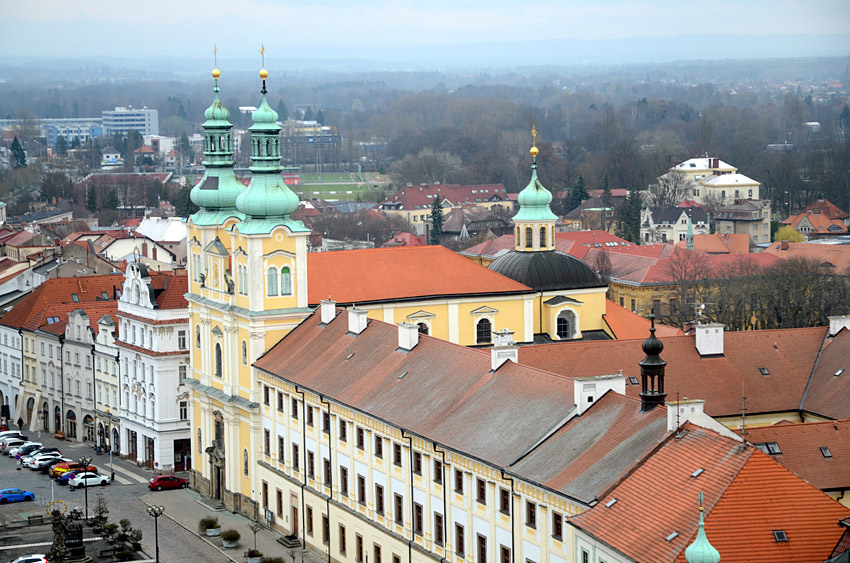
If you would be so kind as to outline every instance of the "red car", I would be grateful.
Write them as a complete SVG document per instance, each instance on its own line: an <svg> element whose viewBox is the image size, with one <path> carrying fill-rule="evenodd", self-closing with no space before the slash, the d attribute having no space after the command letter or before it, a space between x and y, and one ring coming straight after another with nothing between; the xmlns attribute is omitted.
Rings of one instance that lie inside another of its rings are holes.
<svg viewBox="0 0 850 563"><path fill-rule="evenodd" d="M148 484L148 489L153 490L160 491L164 489L172 489L187 488L189 483L187 479L168 475L160 475L151 479Z"/></svg>

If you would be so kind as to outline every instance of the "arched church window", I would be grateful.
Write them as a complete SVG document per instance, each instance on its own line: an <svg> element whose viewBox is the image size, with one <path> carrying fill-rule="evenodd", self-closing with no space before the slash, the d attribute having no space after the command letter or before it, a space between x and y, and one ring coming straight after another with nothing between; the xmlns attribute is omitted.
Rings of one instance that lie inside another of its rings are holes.
<svg viewBox="0 0 850 563"><path fill-rule="evenodd" d="M517 241L519 241L521 233L520 227L518 225L516 228L515 237Z"/></svg>
<svg viewBox="0 0 850 563"><path fill-rule="evenodd" d="M541 226L539 234L540 234L540 244L541 248L547 246L547 230L545 226Z"/></svg>
<svg viewBox="0 0 850 563"><path fill-rule="evenodd" d="M247 449L243 449L243 472L246 477L249 475L249 455Z"/></svg>
<svg viewBox="0 0 850 563"><path fill-rule="evenodd" d="M266 155L271 156L272 154L272 147L271 142L270 140L266 140L266 148L265 146L266 151Z"/></svg>
<svg viewBox="0 0 850 563"><path fill-rule="evenodd" d="M278 296L278 285L277 268L272 267L267 270L267 296Z"/></svg>
<svg viewBox="0 0 850 563"><path fill-rule="evenodd" d="M247 343L244 339L242 342L242 361L243 365L247 365L248 363Z"/></svg>
<svg viewBox="0 0 850 563"><path fill-rule="evenodd" d="M429 333L429 329L427 324L423 322L419 322L421 323L417 323L418 328L418 332L421 334L428 335Z"/></svg>
<svg viewBox="0 0 850 563"><path fill-rule="evenodd" d="M196 344L196 348L199 349L201 348L201 334L200 325L196 325L195 336Z"/></svg>
<svg viewBox="0 0 850 563"><path fill-rule="evenodd" d="M200 426L197 430L197 451L198 455L203 453L202 432Z"/></svg>
<svg viewBox="0 0 850 563"><path fill-rule="evenodd" d="M291 275L289 267L283 267L281 270L281 274L280 295L289 295L292 293L291 288Z"/></svg>
<svg viewBox="0 0 850 563"><path fill-rule="evenodd" d="M218 140L219 142L219 149L222 153L224 151L225 147L225 145L224 136L219 136Z"/></svg>
<svg viewBox="0 0 850 563"><path fill-rule="evenodd" d="M525 232L525 236L526 238L525 243L525 247L528 248L532 248L533 246L533 231L532 227L526 227Z"/></svg>
<svg viewBox="0 0 850 563"><path fill-rule="evenodd" d="M558 338L563 339L572 338L573 332L573 328L575 325L575 315L570 311L561 311L556 320L556 334Z"/></svg>
<svg viewBox="0 0 850 563"><path fill-rule="evenodd" d="M215 376L221 378L222 376L222 351L220 343L216 343L215 348Z"/></svg>
<svg viewBox="0 0 850 563"><path fill-rule="evenodd" d="M492 334L492 322L488 319L485 318L478 321L476 325L476 344L487 344L491 342Z"/></svg>

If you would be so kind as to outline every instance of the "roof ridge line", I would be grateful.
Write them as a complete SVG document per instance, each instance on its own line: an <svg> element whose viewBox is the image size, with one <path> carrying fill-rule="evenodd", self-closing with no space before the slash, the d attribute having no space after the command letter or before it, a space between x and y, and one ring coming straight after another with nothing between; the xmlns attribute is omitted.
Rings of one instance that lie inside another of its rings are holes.
<svg viewBox="0 0 850 563"><path fill-rule="evenodd" d="M812 382L822 353L826 345L826 342L829 337L829 329L827 326L826 329L825 334L820 347L819 347L817 355L812 367L808 380L800 401L799 408L800 414L804 410L803 407L807 394Z"/></svg>

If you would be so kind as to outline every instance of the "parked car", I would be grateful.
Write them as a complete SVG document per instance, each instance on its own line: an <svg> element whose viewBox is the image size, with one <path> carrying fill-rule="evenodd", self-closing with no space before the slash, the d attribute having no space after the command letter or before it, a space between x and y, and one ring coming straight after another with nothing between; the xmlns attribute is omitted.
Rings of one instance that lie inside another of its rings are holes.
<svg viewBox="0 0 850 563"><path fill-rule="evenodd" d="M13 438L0 444L0 452L6 455L9 455L9 450L18 448L26 443L26 440L19 438Z"/></svg>
<svg viewBox="0 0 850 563"><path fill-rule="evenodd" d="M32 492L14 488L0 490L0 504L5 504L10 502L29 501L33 501L36 495Z"/></svg>
<svg viewBox="0 0 850 563"><path fill-rule="evenodd" d="M92 465L85 467L81 464L77 462L70 462L66 463L59 463L50 468L49 475L52 477L56 477L68 471L78 471L83 470L94 473L97 473L97 468Z"/></svg>
<svg viewBox="0 0 850 563"><path fill-rule="evenodd" d="M9 451L10 457L15 457L15 459L19 459L26 455L34 453L43 448L43 444L36 442L26 442L20 446L15 449Z"/></svg>
<svg viewBox="0 0 850 563"><path fill-rule="evenodd" d="M11 437L15 437L15 436L19 437L23 435L22 434L19 430L5 430L1 432L0 433L0 440Z"/></svg>
<svg viewBox="0 0 850 563"><path fill-rule="evenodd" d="M50 458L45 460L39 464L39 468L43 473L47 473L55 465L61 463L69 463L73 461L69 459L62 457L56 458Z"/></svg>
<svg viewBox="0 0 850 563"><path fill-rule="evenodd" d="M11 563L49 563L48 560L44 554L31 554L22 556L10 562Z"/></svg>
<svg viewBox="0 0 850 563"><path fill-rule="evenodd" d="M62 457L58 452L46 452L48 453L39 454L22 458L22 466L32 469L39 469L39 462L47 460Z"/></svg>
<svg viewBox="0 0 850 563"><path fill-rule="evenodd" d="M57 485L68 485L70 479L74 477L79 471L68 471L57 476L55 481Z"/></svg>
<svg viewBox="0 0 850 563"><path fill-rule="evenodd" d="M108 485L110 481L109 476L99 474L91 472L80 472L70 479L68 483L70 488L77 488L88 487L98 485L103 486Z"/></svg>
<svg viewBox="0 0 850 563"><path fill-rule="evenodd" d="M187 488L189 483L187 479L169 475L160 475L149 480L148 487L149 489L159 491L166 489L170 489Z"/></svg>

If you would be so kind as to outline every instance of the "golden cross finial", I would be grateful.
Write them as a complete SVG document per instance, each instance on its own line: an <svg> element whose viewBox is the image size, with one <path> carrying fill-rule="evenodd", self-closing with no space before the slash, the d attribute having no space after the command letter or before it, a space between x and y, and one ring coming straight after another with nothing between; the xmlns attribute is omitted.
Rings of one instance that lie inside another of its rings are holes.
<svg viewBox="0 0 850 563"><path fill-rule="evenodd" d="M262 60L262 67L265 68L264 59L265 50L264 48L264 44L261 43L261 47L260 51Z"/></svg>
<svg viewBox="0 0 850 563"><path fill-rule="evenodd" d="M533 124L531 132L533 139L533 146L536 146L536 139L537 133L535 124L534 126Z"/></svg>
<svg viewBox="0 0 850 563"><path fill-rule="evenodd" d="M214 62L216 68L217 66L217 46L214 42Z"/></svg>

